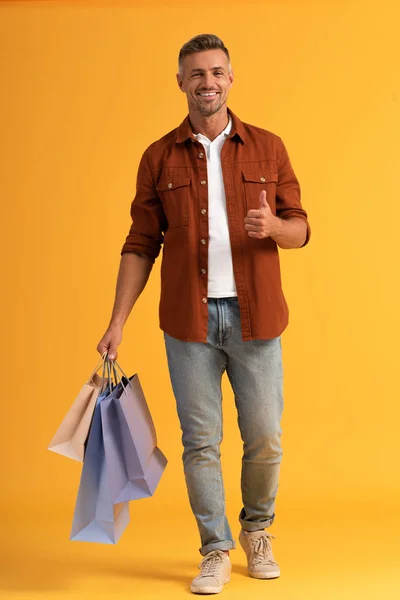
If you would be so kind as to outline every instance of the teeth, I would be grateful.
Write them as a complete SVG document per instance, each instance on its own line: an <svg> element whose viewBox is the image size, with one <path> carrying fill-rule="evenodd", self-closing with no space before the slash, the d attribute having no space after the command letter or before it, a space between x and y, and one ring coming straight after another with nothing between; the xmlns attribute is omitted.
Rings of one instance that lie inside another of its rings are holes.
<svg viewBox="0 0 400 600"><path fill-rule="evenodd" d="M217 94L215 93L201 93L198 95L205 96L213 96Z"/></svg>

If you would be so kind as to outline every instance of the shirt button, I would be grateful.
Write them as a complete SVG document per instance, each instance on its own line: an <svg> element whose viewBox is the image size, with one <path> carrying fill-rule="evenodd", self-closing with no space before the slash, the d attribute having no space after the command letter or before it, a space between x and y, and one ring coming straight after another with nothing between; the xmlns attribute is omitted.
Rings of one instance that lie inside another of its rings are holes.
<svg viewBox="0 0 400 600"><path fill-rule="evenodd" d="M260 177L260 181L264 183L266 181L265 177L261 176L263 177Z"/></svg>
<svg viewBox="0 0 400 600"><path fill-rule="evenodd" d="M168 183L168 188L170 188L171 189L173 185L172 183Z"/></svg>
<svg viewBox="0 0 400 600"><path fill-rule="evenodd" d="M201 273L202 275L206 274L206 269L202 268L204 269L201 269Z"/></svg>
<svg viewBox="0 0 400 600"><path fill-rule="evenodd" d="M198 156L200 159L204 157L204 155L201 151L198 155Z"/></svg>
<svg viewBox="0 0 400 600"><path fill-rule="evenodd" d="M201 180L200 184L201 182L201 185L206 185L207 181L206 183L206 180Z"/></svg>
<svg viewBox="0 0 400 600"><path fill-rule="evenodd" d="M204 208L202 209L201 210L201 214L204 214L202 215L206 214L207 210Z"/></svg>
<svg viewBox="0 0 400 600"><path fill-rule="evenodd" d="M201 244L204 244L202 245L206 244L206 240L205 239L201 239Z"/></svg>
<svg viewBox="0 0 400 600"><path fill-rule="evenodd" d="M203 297L202 300L202 301L204 304L207 303L207 298Z"/></svg>

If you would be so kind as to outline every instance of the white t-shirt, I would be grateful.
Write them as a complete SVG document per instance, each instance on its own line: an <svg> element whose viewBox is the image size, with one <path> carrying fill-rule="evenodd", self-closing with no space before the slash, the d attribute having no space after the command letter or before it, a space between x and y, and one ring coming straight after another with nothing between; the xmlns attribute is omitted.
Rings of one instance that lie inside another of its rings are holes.
<svg viewBox="0 0 400 600"><path fill-rule="evenodd" d="M208 297L216 298L237 296L236 288L233 271L232 259L225 194L220 156L222 147L231 130L232 121L229 116L229 123L219 136L212 141L202 134L193 134L204 147L207 159L208 185L208 207L209 229L208 262Z"/></svg>

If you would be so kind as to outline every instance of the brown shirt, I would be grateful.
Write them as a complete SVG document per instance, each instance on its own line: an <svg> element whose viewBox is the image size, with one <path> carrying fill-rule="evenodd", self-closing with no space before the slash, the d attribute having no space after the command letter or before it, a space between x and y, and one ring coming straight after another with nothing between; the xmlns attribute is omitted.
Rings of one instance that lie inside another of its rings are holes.
<svg viewBox="0 0 400 600"><path fill-rule="evenodd" d="M161 271L160 328L172 337L185 341L206 342L208 328L207 277L208 255L208 205L207 160L203 147L194 137L188 115L178 128L171 131L146 149L139 164L136 194L131 206L132 226L120 253L135 252L147 256L153 263L163 246ZM307 236L303 246L308 243L311 232L306 213L300 203L300 187L281 138L266 130L244 123L228 108L232 121L232 129L221 150L221 164L224 182L234 275L240 309L243 341L266 339L279 336L288 325L288 307L282 290L278 246L272 238L257 239L248 236L243 222L249 209L259 209L259 195L264 188L267 192L267 200L273 213L281 218L300 217L307 222Z"/></svg>

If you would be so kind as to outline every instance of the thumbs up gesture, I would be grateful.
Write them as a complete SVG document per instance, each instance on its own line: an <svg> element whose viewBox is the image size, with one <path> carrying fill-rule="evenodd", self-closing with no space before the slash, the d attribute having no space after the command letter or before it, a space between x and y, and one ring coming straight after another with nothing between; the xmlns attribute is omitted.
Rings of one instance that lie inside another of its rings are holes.
<svg viewBox="0 0 400 600"><path fill-rule="evenodd" d="M260 207L258 210L254 209L248 211L247 215L244 220L245 224L245 229L247 230L249 237L261 239L277 234L280 230L280 221L277 217L273 215L269 205L266 199L266 192L264 189L261 193L259 198L260 202Z"/></svg>

